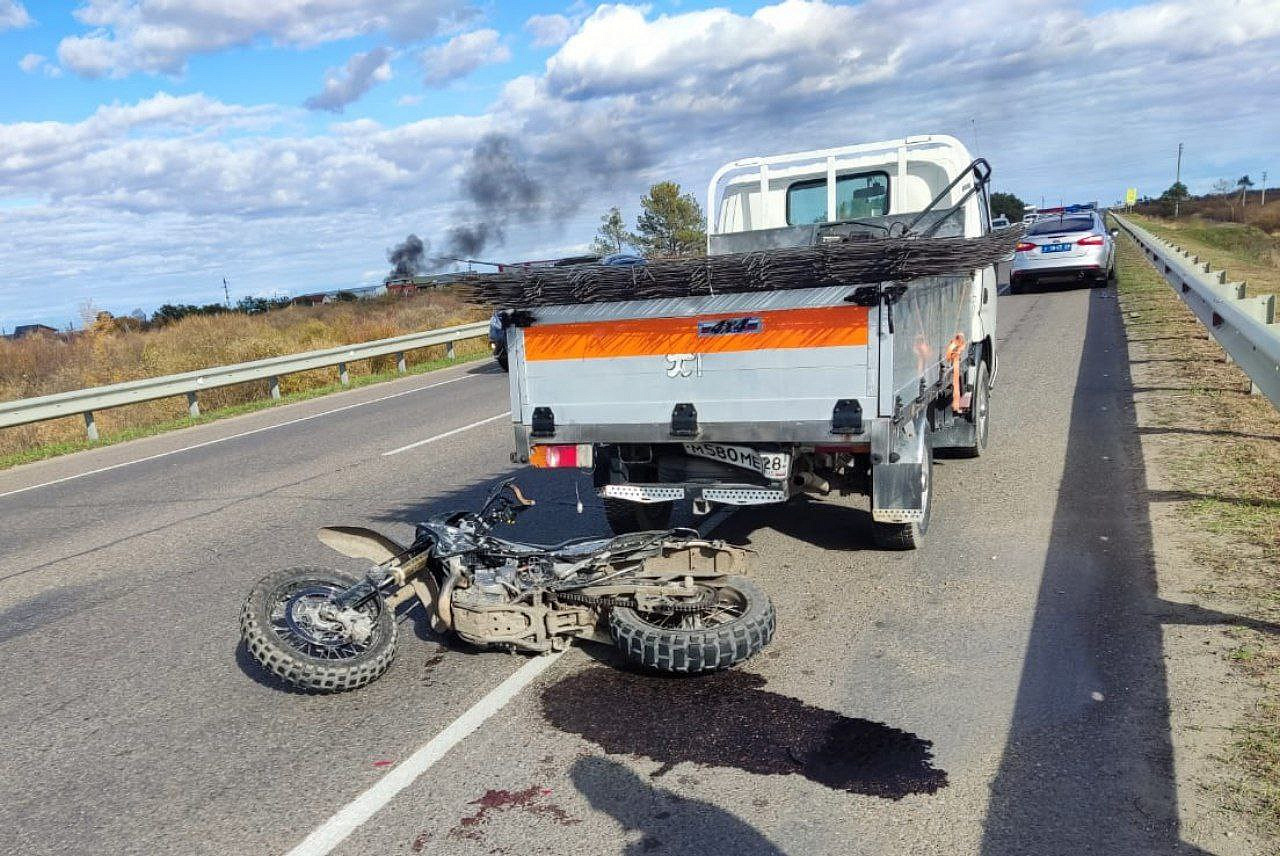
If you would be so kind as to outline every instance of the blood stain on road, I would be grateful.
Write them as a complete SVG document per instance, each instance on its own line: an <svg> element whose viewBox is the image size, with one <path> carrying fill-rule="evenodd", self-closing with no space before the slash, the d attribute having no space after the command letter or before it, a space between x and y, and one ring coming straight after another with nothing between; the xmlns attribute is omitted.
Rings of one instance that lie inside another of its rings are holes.
<svg viewBox="0 0 1280 856"><path fill-rule="evenodd" d="M684 761L708 767L733 767L752 773L768 775L798 774L833 789L896 800L911 794L932 794L947 785L947 773L933 766L932 742L891 726L811 706L795 698L763 690L765 678L742 671L727 671L696 677L666 677L642 675L604 667L581 671L545 688L540 698L544 715L554 726L592 741L611 754L627 754L649 758L663 765L653 775L658 777Z"/></svg>
<svg viewBox="0 0 1280 856"><path fill-rule="evenodd" d="M579 824L580 820L571 816L560 806L546 800L553 792L537 783L523 790L515 791L493 789L468 804L480 807L472 814L464 817L449 831L449 836L454 839L479 841L484 837L484 827L491 814L514 809L538 816L548 818L561 825L568 826Z"/></svg>

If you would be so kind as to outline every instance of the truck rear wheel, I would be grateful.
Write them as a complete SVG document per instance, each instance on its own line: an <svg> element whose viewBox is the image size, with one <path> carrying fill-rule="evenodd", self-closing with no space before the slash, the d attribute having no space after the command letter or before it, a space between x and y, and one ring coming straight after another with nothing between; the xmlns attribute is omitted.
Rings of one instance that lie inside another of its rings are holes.
<svg viewBox="0 0 1280 856"><path fill-rule="evenodd" d="M980 457L987 445L989 428L989 393L990 389L989 372L985 361L980 361L978 367L977 374L970 402L969 418L974 427L974 441L972 445L955 448L955 456L965 458L975 458Z"/></svg>
<svg viewBox="0 0 1280 856"><path fill-rule="evenodd" d="M675 502L639 503L605 496L602 500L605 516L612 531L617 535L642 531L665 530L669 528Z"/></svg>
<svg viewBox="0 0 1280 856"><path fill-rule="evenodd" d="M921 546L930 524L932 509L933 450L931 444L925 443L925 461L922 470L922 496L923 514L920 520L907 523L889 523L873 521L872 526L873 541L879 549L892 550L911 550Z"/></svg>

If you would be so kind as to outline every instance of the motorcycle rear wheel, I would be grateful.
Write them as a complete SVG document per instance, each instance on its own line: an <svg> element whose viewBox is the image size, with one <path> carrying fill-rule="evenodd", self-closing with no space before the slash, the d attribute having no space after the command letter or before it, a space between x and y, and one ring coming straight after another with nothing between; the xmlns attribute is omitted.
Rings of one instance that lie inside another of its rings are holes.
<svg viewBox="0 0 1280 856"><path fill-rule="evenodd" d="M360 610L373 623L368 640L358 641L335 630L309 625L301 619L303 610L321 603L334 594L355 584L358 580L345 574L322 568L303 567L278 571L266 576L253 587L242 609L240 618L242 637L249 653L265 669L291 685L308 692L331 693L361 688L381 676L391 664L395 654L397 629L394 615L380 598L370 601Z"/></svg>
<svg viewBox="0 0 1280 856"><path fill-rule="evenodd" d="M715 584L716 601L712 608L700 613L659 616L621 607L612 609L609 616L611 634L618 649L631 661L643 667L659 671L692 674L724 669L746 660L758 653L772 640L776 622L774 606L766 593L745 576L729 576Z"/></svg>

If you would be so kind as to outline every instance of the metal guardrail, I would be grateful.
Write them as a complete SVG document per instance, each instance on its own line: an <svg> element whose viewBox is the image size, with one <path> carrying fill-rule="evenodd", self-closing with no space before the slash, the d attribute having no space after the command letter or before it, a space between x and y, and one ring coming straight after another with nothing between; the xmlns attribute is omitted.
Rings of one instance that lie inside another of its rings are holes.
<svg viewBox="0 0 1280 856"><path fill-rule="evenodd" d="M340 383L349 384L347 364L355 361L396 354L398 372L406 372L405 352L434 345L447 345L447 358L454 359L454 343L487 335L489 326L485 321L357 344L336 347L171 375L144 379L0 403L0 428L9 427L79 414L84 414L87 436L92 441L99 439L93 411L185 394L191 416L199 416L198 392L204 390L264 379L268 380L271 398L280 398L279 376L337 365Z"/></svg>
<svg viewBox="0 0 1280 856"><path fill-rule="evenodd" d="M1276 324L1276 296L1271 294L1248 297L1245 282L1228 282L1226 270L1213 271L1209 263L1150 233L1112 211L1112 216L1174 288L1187 306L1252 381L1254 391L1264 395L1280 410L1280 324Z"/></svg>

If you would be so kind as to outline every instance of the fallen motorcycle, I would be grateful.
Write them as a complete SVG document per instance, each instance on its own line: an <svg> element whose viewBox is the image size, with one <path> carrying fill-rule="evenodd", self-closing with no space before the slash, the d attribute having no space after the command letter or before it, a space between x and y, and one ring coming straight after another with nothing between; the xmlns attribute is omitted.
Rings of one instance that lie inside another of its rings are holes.
<svg viewBox="0 0 1280 856"><path fill-rule="evenodd" d="M776 618L769 596L742 574L746 552L686 529L633 533L610 538L575 539L551 546L508 541L491 534L496 525L514 523L517 515L533 505L510 478L497 485L479 511L459 511L434 517L417 525L413 543L406 547L374 531L356 527L326 527L319 531L320 541L343 555L375 563L361 579L324 568L302 567L274 572L255 584L241 611L241 632L248 651L265 668L295 687L318 692L336 692L364 687L387 671L396 652L396 608L415 597L430 618L432 629L480 646L532 653L562 650L575 638L612 643L632 662L661 672L698 673L729 667L759 653L772 638Z"/></svg>

